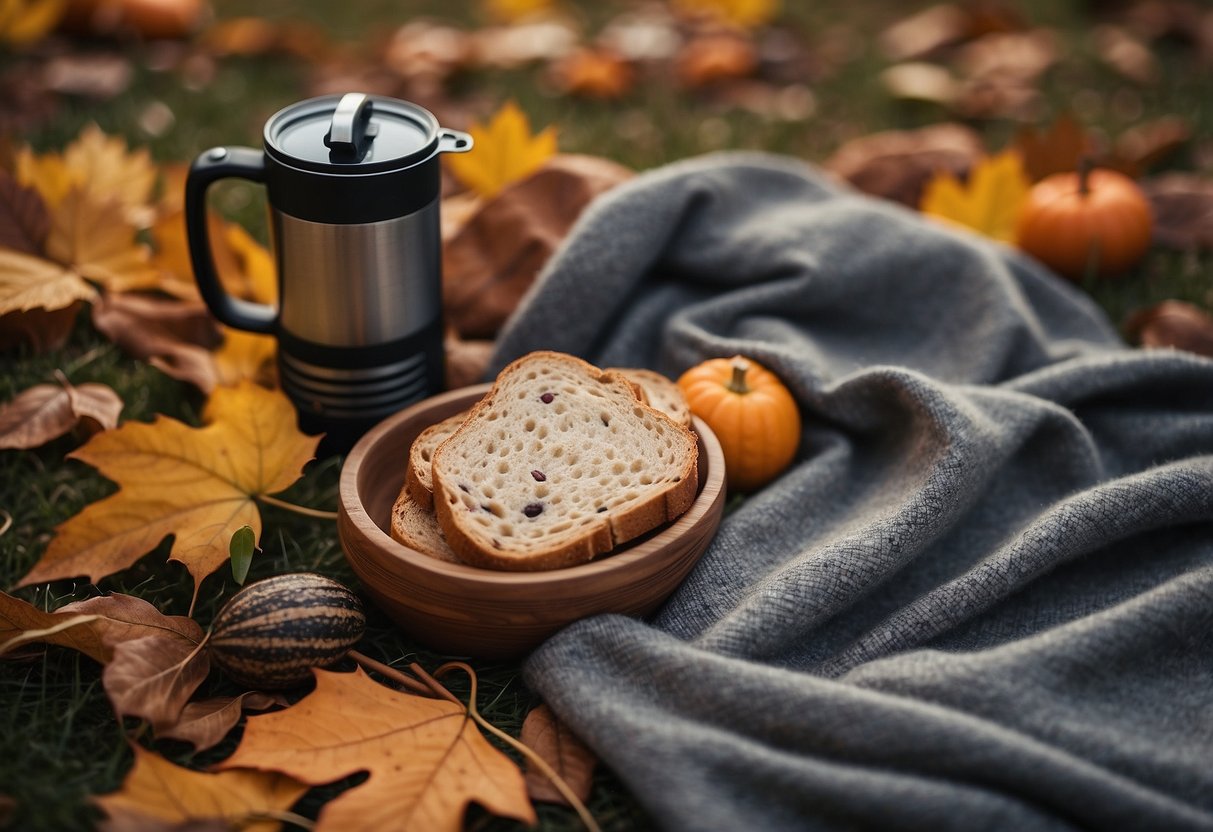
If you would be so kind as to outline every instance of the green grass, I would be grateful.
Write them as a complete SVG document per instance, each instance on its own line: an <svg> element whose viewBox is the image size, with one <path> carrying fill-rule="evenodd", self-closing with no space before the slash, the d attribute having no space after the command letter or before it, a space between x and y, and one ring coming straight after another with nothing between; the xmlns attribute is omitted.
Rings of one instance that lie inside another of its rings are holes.
<svg viewBox="0 0 1213 832"><path fill-rule="evenodd" d="M641 169L719 148L756 148L822 161L847 138L885 129L921 126L948 117L938 108L890 101L875 80L885 64L871 38L910 7L890 0L850 0L846 3L788 3L783 22L814 54L837 44L844 26L856 49L856 57L811 82L815 113L802 122L776 122L724 105L711 93L683 93L661 78L649 78L621 102L590 102L553 95L543 84L541 68L469 73L453 83L457 98L487 107L513 96L538 126L557 124L562 150L602 155ZM24 831L89 829L99 817L87 799L118 787L132 760L126 741L139 728L116 722L101 689L99 667L69 651L52 649L27 661L0 661L0 793L19 800L7 825ZM186 161L213 144L258 144L262 122L273 111L308 94L308 66L289 58L219 60L210 86L191 90L180 72L150 70L148 49L126 46L136 71L131 91L105 103L63 98L54 120L17 139L41 149L59 149L90 121L149 148L160 162ZM1044 80L1044 116L1075 108L1083 119L1111 136L1149 118L1176 113L1190 120L1198 138L1213 135L1213 86L1184 47L1166 43L1157 51L1164 78L1155 88L1137 89L1094 60L1090 37L1096 3L1024 0L1021 14L1034 23L1056 27L1062 61ZM65 458L80 442L70 435L32 452L0 451L0 509L14 521L0 537L0 587L9 591L39 558L58 525L114 488L86 465ZM148 420L159 413L197 425L204 399L197 391L129 358L94 332L83 312L66 347L40 356L21 352L0 356L0 401L62 372L74 383L98 381L112 386L126 402L123 419ZM422 13L469 28L487 22L474 3L367 0L289 2L276 0L255 6L266 17L304 16L346 43L369 42ZM1141 306L1171 297L1213 307L1209 256L1155 252L1132 275L1087 287L1115 322ZM317 570L357 586L340 550L333 524L264 508L265 532L248 580L291 570ZM185 614L193 588L183 567L166 561L167 543L134 566L93 586L68 580L16 593L48 609L104 590L146 597L168 613ZM492 722L515 735L536 697L522 685L517 666L474 663L480 675L479 707ZM362 652L399 666L415 660L432 669L446 658L426 651L373 609ZM600 769L590 806L604 829L625 830L651 825L611 772ZM341 459L329 458L315 462L286 497L303 505L333 508ZM217 194L220 210L260 231L264 206L256 188L231 187ZM218 572L203 583L196 616L204 625L234 589L230 576ZM171 130L153 138L139 128L139 114L158 101L176 116ZM172 743L154 746L180 762L202 765L223 758L235 745L235 736L218 749L195 756ZM974 123L994 151L1015 131L1013 122L994 120ZM576 829L576 817L562 808L540 807L542 830ZM590 34L612 16L617 7L586 3L578 18ZM347 783L314 791L297 808L308 816ZM517 825L472 812L471 829L515 829ZM249 13L247 4L220 0L219 16ZM1189 151L1172 164L1193 169L1201 157ZM0 68L30 59L0 55ZM455 675L450 686L463 697L467 685ZM225 683L217 678L207 685L221 692Z"/></svg>

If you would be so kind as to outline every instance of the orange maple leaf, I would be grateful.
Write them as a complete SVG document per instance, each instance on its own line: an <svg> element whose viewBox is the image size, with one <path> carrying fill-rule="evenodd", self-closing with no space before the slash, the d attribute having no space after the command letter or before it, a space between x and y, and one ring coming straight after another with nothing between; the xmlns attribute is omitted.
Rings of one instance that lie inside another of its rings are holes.
<svg viewBox="0 0 1213 832"><path fill-rule="evenodd" d="M241 745L220 767L248 767L282 772L312 785L331 782L359 771L369 771L369 778L326 805L319 815L316 831L358 829L423 830L427 832L458 832L468 803L475 801L494 813L530 823L537 822L519 768L481 736L465 709L452 703L399 692L378 684L358 668L353 674L315 670L317 689L289 709L248 719Z"/></svg>
<svg viewBox="0 0 1213 832"><path fill-rule="evenodd" d="M119 791L92 799L108 815L113 829L183 828L187 827L240 829L249 832L269 832L280 828L280 822L273 818L289 809L308 788L304 785L280 774L243 770L233 770L216 773L198 772L178 766L139 746L131 745L136 760Z"/></svg>
<svg viewBox="0 0 1213 832"><path fill-rule="evenodd" d="M197 586L202 579L228 562L230 536L243 525L250 525L259 538L262 520L255 499L287 489L299 476L305 463L313 457L320 437L309 437L297 431L295 410L284 394L245 382L236 387L216 389L203 415L207 425L197 429L162 415L150 423L128 422L119 428L99 434L71 455L97 468L101 474L121 485L118 492L88 507L59 526L43 557L22 580L22 585L82 575L94 581L128 567L171 534L175 537L169 558L185 564Z"/></svg>
<svg viewBox="0 0 1213 832"><path fill-rule="evenodd" d="M541 167L545 161L557 152L557 139L555 129L549 126L538 134L532 134L528 118L512 99L502 106L493 116L487 125L474 124L468 129L475 142L472 150L464 154L448 155L445 160L452 174L464 184L484 197L491 197L513 182L521 180Z"/></svg>
<svg viewBox="0 0 1213 832"><path fill-rule="evenodd" d="M777 16L780 10L779 0L675 0L674 5L684 15L707 17L734 26L745 29L754 28L767 24Z"/></svg>

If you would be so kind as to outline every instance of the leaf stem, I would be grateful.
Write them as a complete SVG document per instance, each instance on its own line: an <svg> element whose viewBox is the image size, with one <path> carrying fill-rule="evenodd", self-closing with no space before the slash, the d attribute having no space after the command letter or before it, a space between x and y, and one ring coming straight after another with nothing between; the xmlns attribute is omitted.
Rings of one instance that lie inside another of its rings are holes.
<svg viewBox="0 0 1213 832"><path fill-rule="evenodd" d="M311 508L294 504L265 494L257 495L257 499L267 504L302 515L318 519L335 520L339 517L337 512Z"/></svg>
<svg viewBox="0 0 1213 832"><path fill-rule="evenodd" d="M315 821L298 814L289 811L263 810L246 816L243 820L254 821L262 819L283 821L307 830L314 830L316 826Z"/></svg>
<svg viewBox="0 0 1213 832"><path fill-rule="evenodd" d="M479 713L476 707L476 699L477 677L473 668L463 662L456 661L442 665L434 672L439 678L449 670L458 669L468 674L471 682L471 690L467 707L470 715L476 723L522 755L546 777L576 812L584 825L589 832L601 832L600 828L586 806L576 795L571 788L541 756L532 749L492 724Z"/></svg>
<svg viewBox="0 0 1213 832"><path fill-rule="evenodd" d="M397 682L411 691L421 695L432 696L433 692L427 685L412 678L397 669L377 661L357 651L351 650L346 655L365 669L374 671Z"/></svg>

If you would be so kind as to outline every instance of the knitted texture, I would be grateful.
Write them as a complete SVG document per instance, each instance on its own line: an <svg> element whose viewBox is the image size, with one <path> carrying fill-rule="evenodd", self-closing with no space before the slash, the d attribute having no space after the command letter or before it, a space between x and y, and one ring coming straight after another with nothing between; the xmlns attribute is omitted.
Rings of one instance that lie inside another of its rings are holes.
<svg viewBox="0 0 1213 832"><path fill-rule="evenodd" d="M528 659L525 678L619 776L659 826L673 830L1213 829L1213 362L1169 351L1130 351L1088 297L1011 249L937 225L905 209L845 191L804 164L760 154L718 154L648 172L602 197L583 215L499 338L493 369L534 348L565 350L601 366L648 366L673 377L704 358L746 354L781 376L798 402L806 429L793 467L728 513L699 566L651 622L608 616L582 620L551 639Z"/></svg>

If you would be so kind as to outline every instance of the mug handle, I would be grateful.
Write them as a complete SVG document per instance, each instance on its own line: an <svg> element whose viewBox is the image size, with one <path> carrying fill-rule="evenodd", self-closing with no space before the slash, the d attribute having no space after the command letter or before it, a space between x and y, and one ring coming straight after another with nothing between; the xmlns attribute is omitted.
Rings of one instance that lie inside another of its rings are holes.
<svg viewBox="0 0 1213 832"><path fill-rule="evenodd" d="M264 184L264 153L250 148L234 147L216 147L202 153L193 162L187 176L185 191L185 219L190 259L200 294L213 315L223 324L236 329L265 334L273 333L278 319L278 311L273 307L236 298L226 292L217 274L211 249L207 216L206 193L211 184L223 178L234 177Z"/></svg>

